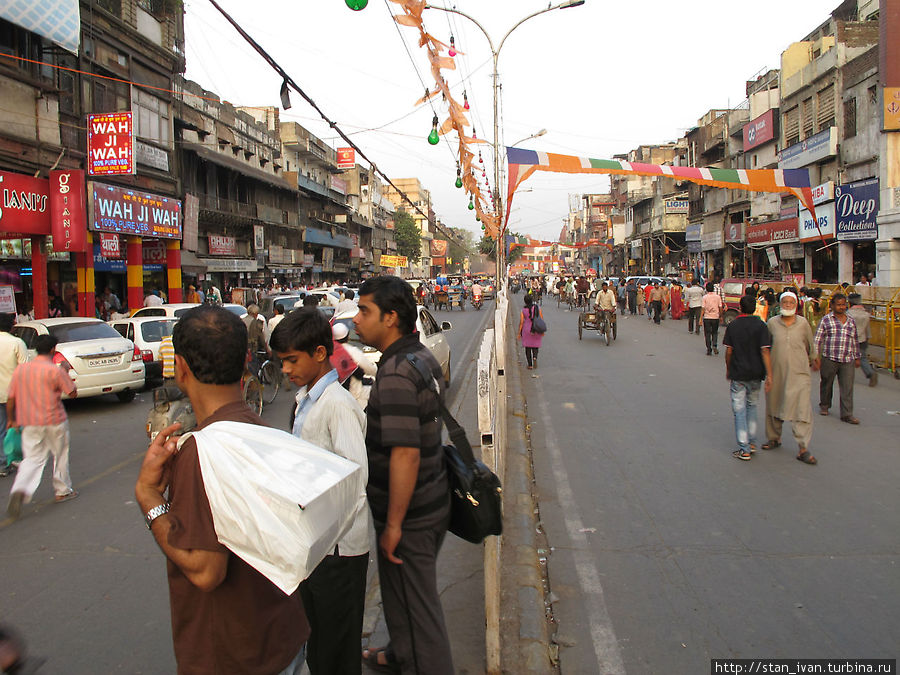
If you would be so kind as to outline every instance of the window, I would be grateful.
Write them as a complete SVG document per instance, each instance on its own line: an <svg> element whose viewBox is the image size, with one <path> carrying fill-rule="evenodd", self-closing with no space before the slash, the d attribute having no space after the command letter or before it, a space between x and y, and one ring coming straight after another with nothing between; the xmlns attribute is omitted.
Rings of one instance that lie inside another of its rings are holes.
<svg viewBox="0 0 900 675"><path fill-rule="evenodd" d="M848 139L856 136L857 132L857 100L855 97L844 101L843 106L843 122L844 120L843 138Z"/></svg>
<svg viewBox="0 0 900 675"><path fill-rule="evenodd" d="M791 146L799 141L799 107L795 106L785 112L784 121L784 130L786 146Z"/></svg>
<svg viewBox="0 0 900 675"><path fill-rule="evenodd" d="M130 84L100 79L93 79L90 83L91 107L90 112L97 113L104 113L130 110Z"/></svg>
<svg viewBox="0 0 900 675"><path fill-rule="evenodd" d="M877 106L877 86L873 85L868 88L869 103L873 106Z"/></svg>
<svg viewBox="0 0 900 675"><path fill-rule="evenodd" d="M834 86L833 82L817 93L817 113L816 118L818 131L822 131L834 125L835 123L835 107Z"/></svg>
<svg viewBox="0 0 900 675"><path fill-rule="evenodd" d="M170 118L169 103L140 89L135 86L132 104L133 104L135 134L139 137L151 140L166 146L170 146Z"/></svg>
<svg viewBox="0 0 900 675"><path fill-rule="evenodd" d="M804 139L813 135L815 126L814 121L814 111L813 100L811 96L803 101L801 107L801 120L803 135Z"/></svg>

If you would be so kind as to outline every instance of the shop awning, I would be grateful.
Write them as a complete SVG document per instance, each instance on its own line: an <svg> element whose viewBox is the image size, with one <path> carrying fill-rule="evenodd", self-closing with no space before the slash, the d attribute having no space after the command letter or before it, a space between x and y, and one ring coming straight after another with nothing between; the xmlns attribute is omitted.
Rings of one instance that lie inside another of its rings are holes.
<svg viewBox="0 0 900 675"><path fill-rule="evenodd" d="M205 261L199 259L193 251L181 250L181 266L182 270L187 270L196 273L203 273L207 271L207 267Z"/></svg>
<svg viewBox="0 0 900 675"><path fill-rule="evenodd" d="M269 183L274 186L296 192L296 188L279 176L274 176L240 161L201 144L191 143L183 143L182 148L192 151L199 155L202 159L232 170L254 179Z"/></svg>
<svg viewBox="0 0 900 675"><path fill-rule="evenodd" d="M304 234L304 241L309 244L349 249L354 247L352 240L348 237L344 235L333 235L328 231L310 227L306 227Z"/></svg>

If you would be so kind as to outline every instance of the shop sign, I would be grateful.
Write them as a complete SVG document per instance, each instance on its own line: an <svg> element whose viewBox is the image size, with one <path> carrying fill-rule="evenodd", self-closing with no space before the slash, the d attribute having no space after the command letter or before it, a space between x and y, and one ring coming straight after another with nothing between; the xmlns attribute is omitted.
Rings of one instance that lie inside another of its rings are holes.
<svg viewBox="0 0 900 675"><path fill-rule="evenodd" d="M121 249L119 235L108 233L99 233L100 241L100 252L103 257L109 259L116 259L121 258Z"/></svg>
<svg viewBox="0 0 900 675"><path fill-rule="evenodd" d="M801 243L793 243L779 244L779 254L782 259L802 259L804 256L804 247Z"/></svg>
<svg viewBox="0 0 900 675"><path fill-rule="evenodd" d="M794 217L780 220L752 225L748 225L746 229L746 240L748 244L755 245L765 245L779 243L797 242L799 240L798 231L798 220Z"/></svg>
<svg viewBox="0 0 900 675"><path fill-rule="evenodd" d="M697 240L698 241L690 241L686 242L687 244L687 249L689 253L700 253L702 250L702 246L701 241Z"/></svg>
<svg viewBox="0 0 900 675"><path fill-rule="evenodd" d="M334 271L334 248L327 247L323 248L322 255L322 269L327 272Z"/></svg>
<svg viewBox="0 0 900 675"><path fill-rule="evenodd" d="M433 239L430 243L430 255L433 257L446 257L448 248L448 241L446 240Z"/></svg>
<svg viewBox="0 0 900 675"><path fill-rule="evenodd" d="M726 224L725 239L726 243L742 242L744 239L744 221L737 223L732 223Z"/></svg>
<svg viewBox="0 0 900 675"><path fill-rule="evenodd" d="M85 190L85 176L83 170L51 170L49 179L50 193L50 210L52 242L53 250L61 252L85 252L87 248L87 236Z"/></svg>
<svg viewBox="0 0 900 675"><path fill-rule="evenodd" d="M883 128L885 131L892 130L900 130L900 87L883 87L884 109L884 121Z"/></svg>
<svg viewBox="0 0 900 675"><path fill-rule="evenodd" d="M132 111L100 114L91 114L87 115L88 132L87 147L88 174L92 176L105 175L135 175L135 141L133 133Z"/></svg>
<svg viewBox="0 0 900 675"><path fill-rule="evenodd" d="M303 266L308 268L314 266L314 254L304 254L302 260Z"/></svg>
<svg viewBox="0 0 900 675"><path fill-rule="evenodd" d="M209 235L209 255L222 255L231 256L236 255L237 251L236 240L234 237L219 235Z"/></svg>
<svg viewBox="0 0 900 675"><path fill-rule="evenodd" d="M337 148L336 152L337 156L337 169L353 169L355 166L355 148Z"/></svg>
<svg viewBox="0 0 900 675"><path fill-rule="evenodd" d="M0 285L0 313L12 314L16 314L17 312L15 300L15 288L11 285Z"/></svg>
<svg viewBox="0 0 900 675"><path fill-rule="evenodd" d="M685 229L685 237L686 241L700 241L702 234L702 223L697 223L693 224L688 224Z"/></svg>
<svg viewBox="0 0 900 675"><path fill-rule="evenodd" d="M341 194L346 196L348 189L348 185L346 181L335 176L330 176L330 188Z"/></svg>
<svg viewBox="0 0 900 675"><path fill-rule="evenodd" d="M816 186L811 189L813 204L816 206L823 203L834 200L835 196L834 195L835 185L834 181L827 181L826 183Z"/></svg>
<svg viewBox="0 0 900 675"><path fill-rule="evenodd" d="M801 168L837 154L837 140L836 127L832 126L785 149L780 153L779 164L779 169L786 169Z"/></svg>
<svg viewBox="0 0 900 675"><path fill-rule="evenodd" d="M876 220L879 208L879 181L876 177L836 187L835 194L836 198L835 207L837 223L837 240L872 240L877 239L878 231Z"/></svg>
<svg viewBox="0 0 900 675"><path fill-rule="evenodd" d="M380 258L380 265L384 267L408 267L408 260L407 256L391 255L382 255Z"/></svg>
<svg viewBox="0 0 900 675"><path fill-rule="evenodd" d="M198 258L201 262L205 264L208 272L255 272L259 269L256 259L214 258Z"/></svg>
<svg viewBox="0 0 900 675"><path fill-rule="evenodd" d="M182 201L140 191L97 183L90 183L88 193L90 201L89 210L91 214L91 230L113 232L120 234L157 238L182 239Z"/></svg>
<svg viewBox="0 0 900 675"><path fill-rule="evenodd" d="M747 151L775 139L775 123L774 110L770 109L764 113L748 123L743 128L743 150Z"/></svg>
<svg viewBox="0 0 900 675"><path fill-rule="evenodd" d="M799 237L801 242L806 242L818 240L822 238L829 239L833 239L835 235L835 204L833 202L821 205L816 210L816 219L814 219L808 210L801 208L799 212Z"/></svg>
<svg viewBox="0 0 900 675"><path fill-rule="evenodd" d="M164 150L138 140L135 141L135 155L138 162L153 167L162 171L169 171L168 152Z"/></svg>
<svg viewBox="0 0 900 675"><path fill-rule="evenodd" d="M667 214L689 214L689 200L667 199L664 203L664 212Z"/></svg>
<svg viewBox="0 0 900 675"><path fill-rule="evenodd" d="M718 231L705 233L701 234L701 250L705 251L722 249L724 246L724 236L722 230Z"/></svg>
<svg viewBox="0 0 900 675"><path fill-rule="evenodd" d="M778 261L776 253L774 246L768 246L765 250L769 263L770 267L774 268L778 265Z"/></svg>
<svg viewBox="0 0 900 675"><path fill-rule="evenodd" d="M0 171L0 189L2 196L0 203L0 232L27 235L45 235L50 233L51 229L49 202L49 181L25 175Z"/></svg>
<svg viewBox="0 0 900 675"><path fill-rule="evenodd" d="M167 263L167 254L165 241L160 240L142 240L142 262L145 268L156 265L156 269L160 269Z"/></svg>
<svg viewBox="0 0 900 675"><path fill-rule="evenodd" d="M257 251L261 251L265 249L265 245L264 226L260 225L253 225L254 237L254 249Z"/></svg>
<svg viewBox="0 0 900 675"><path fill-rule="evenodd" d="M103 256L101 250L101 245L98 243L93 243L93 266L95 272L108 272L125 274L127 270L127 266L125 260L108 259Z"/></svg>

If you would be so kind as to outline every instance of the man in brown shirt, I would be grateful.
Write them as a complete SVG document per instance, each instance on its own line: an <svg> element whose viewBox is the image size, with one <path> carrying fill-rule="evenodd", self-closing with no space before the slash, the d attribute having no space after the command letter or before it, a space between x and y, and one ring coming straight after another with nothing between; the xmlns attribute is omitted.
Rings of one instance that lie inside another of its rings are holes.
<svg viewBox="0 0 900 675"><path fill-rule="evenodd" d="M218 542L201 472L196 442L190 437L178 451L172 434L179 429L176 423L158 434L147 451L135 489L136 499L160 548L166 555L175 656L179 675L241 673L265 675L298 674L303 663L305 643L310 631L299 590L289 596ZM203 305L184 314L173 331L176 384L191 400L200 428L224 420L265 425L242 401L240 384L248 342L247 331L238 317L223 308Z"/></svg>
<svg viewBox="0 0 900 675"><path fill-rule="evenodd" d="M661 287L658 281L653 281L653 288L650 294L650 301L654 322L659 325L660 323L663 305L666 295L665 287Z"/></svg>

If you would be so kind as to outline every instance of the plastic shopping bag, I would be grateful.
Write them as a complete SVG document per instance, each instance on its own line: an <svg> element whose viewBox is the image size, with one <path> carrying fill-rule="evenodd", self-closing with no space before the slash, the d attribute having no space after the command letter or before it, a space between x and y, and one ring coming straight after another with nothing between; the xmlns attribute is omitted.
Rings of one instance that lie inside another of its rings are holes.
<svg viewBox="0 0 900 675"><path fill-rule="evenodd" d="M21 430L18 426L14 428L8 428L3 443L3 449L7 459L7 463L17 462L21 462L23 458L21 442Z"/></svg>
<svg viewBox="0 0 900 675"><path fill-rule="evenodd" d="M196 440L201 469L218 541L266 577L287 594L293 593L299 585L334 548L353 523L359 496L364 490L363 473L357 464L279 430L257 425L227 421L214 423L192 434Z"/></svg>

